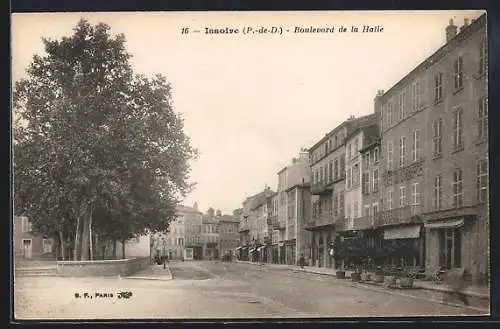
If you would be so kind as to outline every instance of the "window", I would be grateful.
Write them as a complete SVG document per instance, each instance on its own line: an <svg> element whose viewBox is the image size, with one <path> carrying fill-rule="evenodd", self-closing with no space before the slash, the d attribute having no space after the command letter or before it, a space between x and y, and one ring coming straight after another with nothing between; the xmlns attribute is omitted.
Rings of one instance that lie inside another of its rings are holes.
<svg viewBox="0 0 500 329"><path fill-rule="evenodd" d="M370 181L369 172L365 172L367 173L363 173L362 180L362 193L364 194L368 194L369 192Z"/></svg>
<svg viewBox="0 0 500 329"><path fill-rule="evenodd" d="M463 203L463 181L462 170L460 169L456 169L453 174L453 206L456 207L461 207Z"/></svg>
<svg viewBox="0 0 500 329"><path fill-rule="evenodd" d="M347 171L346 184L347 182L347 188L350 188L351 186L352 181L351 180L351 169L350 167Z"/></svg>
<svg viewBox="0 0 500 329"><path fill-rule="evenodd" d="M359 205L357 200L354 200L353 211L353 218L358 218L359 214Z"/></svg>
<svg viewBox="0 0 500 329"><path fill-rule="evenodd" d="M463 147L462 133L463 125L462 114L462 110L463 109L459 108L453 113L453 145L455 150L458 150Z"/></svg>
<svg viewBox="0 0 500 329"><path fill-rule="evenodd" d="M391 189L388 190L387 203L387 208L388 210L392 210L393 208L393 190Z"/></svg>
<svg viewBox="0 0 500 329"><path fill-rule="evenodd" d="M464 57L460 56L454 61L454 85L455 89L461 89L463 86L463 58Z"/></svg>
<svg viewBox="0 0 500 329"><path fill-rule="evenodd" d="M339 199L339 195L337 194L335 194L333 200L333 215L338 216L339 206L338 208Z"/></svg>
<svg viewBox="0 0 500 329"><path fill-rule="evenodd" d="M32 224L27 217L22 217L21 228L23 233L30 232L32 231Z"/></svg>
<svg viewBox="0 0 500 329"><path fill-rule="evenodd" d="M419 160L420 156L420 134L419 130L415 130L413 136L414 134L413 143L413 161L415 161Z"/></svg>
<svg viewBox="0 0 500 329"><path fill-rule="evenodd" d="M46 253L51 253L52 251L52 240L50 239L43 239L42 242L43 248L43 252Z"/></svg>
<svg viewBox="0 0 500 329"><path fill-rule="evenodd" d="M365 205L364 210L364 216L366 217L370 217L370 205Z"/></svg>
<svg viewBox="0 0 500 329"><path fill-rule="evenodd" d="M434 209L436 210L440 210L442 206L442 177L441 175L437 175L434 180L433 202Z"/></svg>
<svg viewBox="0 0 500 329"><path fill-rule="evenodd" d="M354 156L355 158L358 154L359 148L359 140L360 139L356 138L354 146Z"/></svg>
<svg viewBox="0 0 500 329"><path fill-rule="evenodd" d="M479 57L479 74L487 74L488 57L487 48L487 41L485 37L481 42L480 46Z"/></svg>
<svg viewBox="0 0 500 329"><path fill-rule="evenodd" d="M387 148L387 152L388 156L387 157L387 161L388 169L391 170L393 169L393 160L394 162L393 155L393 141L388 141Z"/></svg>
<svg viewBox="0 0 500 329"><path fill-rule="evenodd" d="M442 152L442 119L437 119L433 124L433 153L435 157L440 155Z"/></svg>
<svg viewBox="0 0 500 329"><path fill-rule="evenodd" d="M387 122L389 128L392 125L393 121L393 106L392 102L389 102L387 105Z"/></svg>
<svg viewBox="0 0 500 329"><path fill-rule="evenodd" d="M370 163L370 153L368 152L363 156L364 160L363 167L365 170L369 169Z"/></svg>
<svg viewBox="0 0 500 329"><path fill-rule="evenodd" d="M488 196L488 164L487 160L483 159L480 159L477 164L477 195L478 201L479 203L486 202L487 202Z"/></svg>
<svg viewBox="0 0 500 329"><path fill-rule="evenodd" d="M372 205L373 211L372 210L373 216L376 216L378 213L379 212L378 207L378 203L375 203Z"/></svg>
<svg viewBox="0 0 500 329"><path fill-rule="evenodd" d="M347 151L347 155L349 160L350 159L352 158L351 145L352 144L348 144Z"/></svg>
<svg viewBox="0 0 500 329"><path fill-rule="evenodd" d="M420 81L418 80L412 84L412 110L415 111L419 109L421 104L420 93Z"/></svg>
<svg viewBox="0 0 500 329"><path fill-rule="evenodd" d="M358 187L360 183L359 181L360 179L360 171L359 164L357 163L353 166L352 171L352 183L353 187Z"/></svg>
<svg viewBox="0 0 500 329"><path fill-rule="evenodd" d="M339 172L338 159L335 159L334 162L334 178L336 181L339 177Z"/></svg>
<svg viewBox="0 0 500 329"><path fill-rule="evenodd" d="M342 179L343 178L345 177L345 155L341 155L340 160L340 165L339 176L340 174Z"/></svg>
<svg viewBox="0 0 500 329"><path fill-rule="evenodd" d="M434 102L437 103L441 101L443 96L442 89L442 72L438 72L435 74L434 81L435 79L434 88Z"/></svg>
<svg viewBox="0 0 500 329"><path fill-rule="evenodd" d="M333 179L333 162L331 159L329 163L329 169L328 171L329 175L328 180L330 183Z"/></svg>
<svg viewBox="0 0 500 329"><path fill-rule="evenodd" d="M400 186L399 191L400 189L400 200L399 207L401 208L406 206L406 186Z"/></svg>
<svg viewBox="0 0 500 329"><path fill-rule="evenodd" d="M344 214L344 193L345 192L341 191L339 197L339 204L340 216L343 216Z"/></svg>
<svg viewBox="0 0 500 329"><path fill-rule="evenodd" d="M373 175L372 173L373 179L372 187L373 191L378 191L379 180L378 169L373 169Z"/></svg>
<svg viewBox="0 0 500 329"><path fill-rule="evenodd" d="M478 114L478 135L479 139L486 139L488 135L488 99L487 97L483 97L479 99L478 104L479 113Z"/></svg>
<svg viewBox="0 0 500 329"><path fill-rule="evenodd" d="M443 266L448 269L461 267L461 228L448 228L446 229L438 229L439 243L439 260L440 266Z"/></svg>
<svg viewBox="0 0 500 329"><path fill-rule="evenodd" d="M377 146L374 150L373 155L373 161L375 164L378 163L379 159L379 149Z"/></svg>
<svg viewBox="0 0 500 329"><path fill-rule="evenodd" d="M404 167L405 165L405 140L406 140L405 136L401 136L400 139L400 154L399 165L400 167Z"/></svg>
<svg viewBox="0 0 500 329"><path fill-rule="evenodd" d="M351 206L352 205L348 204L346 210L346 217L349 218L351 217Z"/></svg>
<svg viewBox="0 0 500 329"><path fill-rule="evenodd" d="M420 187L418 182L416 182L412 184L412 205L419 205L420 203Z"/></svg>
<svg viewBox="0 0 500 329"><path fill-rule="evenodd" d="M334 137L334 148L337 148L338 144L338 138L336 134Z"/></svg>
<svg viewBox="0 0 500 329"><path fill-rule="evenodd" d="M405 110L406 96L406 92L404 89L399 96L399 117L402 121L405 117Z"/></svg>

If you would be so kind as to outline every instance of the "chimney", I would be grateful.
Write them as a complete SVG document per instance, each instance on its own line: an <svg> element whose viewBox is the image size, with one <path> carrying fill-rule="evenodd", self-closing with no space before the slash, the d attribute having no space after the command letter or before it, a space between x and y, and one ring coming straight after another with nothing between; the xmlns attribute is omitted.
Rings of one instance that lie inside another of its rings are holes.
<svg viewBox="0 0 500 329"><path fill-rule="evenodd" d="M194 209L197 210L198 210L198 205L196 201L193 206Z"/></svg>
<svg viewBox="0 0 500 329"><path fill-rule="evenodd" d="M468 18L464 18L464 22L462 26L460 28L460 32L461 32L466 29L469 24L469 20Z"/></svg>
<svg viewBox="0 0 500 329"><path fill-rule="evenodd" d="M384 94L384 90L378 90L376 95L374 99L374 111L376 119L376 122L379 123L379 128L381 128L380 126L380 122L382 119L381 114L382 102L382 97ZM381 131L381 129L378 130Z"/></svg>
<svg viewBox="0 0 500 329"><path fill-rule="evenodd" d="M449 21L449 25L447 26L445 30L446 32L446 42L448 42L456 36L457 32L457 26L454 25L453 20L454 19L450 19Z"/></svg>

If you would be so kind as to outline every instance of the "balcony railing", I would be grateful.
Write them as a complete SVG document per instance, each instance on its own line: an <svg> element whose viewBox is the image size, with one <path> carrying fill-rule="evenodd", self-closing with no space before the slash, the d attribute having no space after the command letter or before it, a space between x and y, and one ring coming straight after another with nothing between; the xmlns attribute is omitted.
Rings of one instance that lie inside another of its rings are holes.
<svg viewBox="0 0 500 329"><path fill-rule="evenodd" d="M317 195L329 193L333 191L333 180L324 180L311 185L311 189L310 187L311 194Z"/></svg>
<svg viewBox="0 0 500 329"><path fill-rule="evenodd" d="M335 217L333 216L333 212L329 211L325 211L317 215L315 215L306 223L305 228L307 230L313 230L317 228L328 226L333 226L335 223Z"/></svg>
<svg viewBox="0 0 500 329"><path fill-rule="evenodd" d="M385 211L380 213L375 219L374 223L376 227L395 225L404 224L417 223L421 221L418 215L421 214L422 209L421 205L412 205L403 207Z"/></svg>
<svg viewBox="0 0 500 329"><path fill-rule="evenodd" d="M363 216L365 217L353 218L342 218L337 220L335 224L336 230L339 231L362 230L370 229L374 227L374 223L377 216Z"/></svg>

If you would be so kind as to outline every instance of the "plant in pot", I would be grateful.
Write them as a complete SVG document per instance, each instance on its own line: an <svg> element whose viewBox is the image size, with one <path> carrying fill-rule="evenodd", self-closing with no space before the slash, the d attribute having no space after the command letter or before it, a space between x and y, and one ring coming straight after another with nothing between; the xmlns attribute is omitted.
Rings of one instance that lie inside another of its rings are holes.
<svg viewBox="0 0 500 329"><path fill-rule="evenodd" d="M377 283L383 283L384 281L384 274L383 270L381 266L377 266L377 267L374 274L373 281Z"/></svg>
<svg viewBox="0 0 500 329"><path fill-rule="evenodd" d="M412 288L413 286L413 279L409 273L405 271L401 276L400 279L400 287L406 289Z"/></svg>

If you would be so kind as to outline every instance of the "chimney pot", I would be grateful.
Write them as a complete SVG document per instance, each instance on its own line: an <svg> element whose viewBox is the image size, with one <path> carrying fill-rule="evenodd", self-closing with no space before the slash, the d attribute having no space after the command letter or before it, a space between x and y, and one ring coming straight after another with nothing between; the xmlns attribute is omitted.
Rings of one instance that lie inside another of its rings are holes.
<svg viewBox="0 0 500 329"><path fill-rule="evenodd" d="M469 19L468 18L464 18L464 27L468 26L469 24Z"/></svg>

